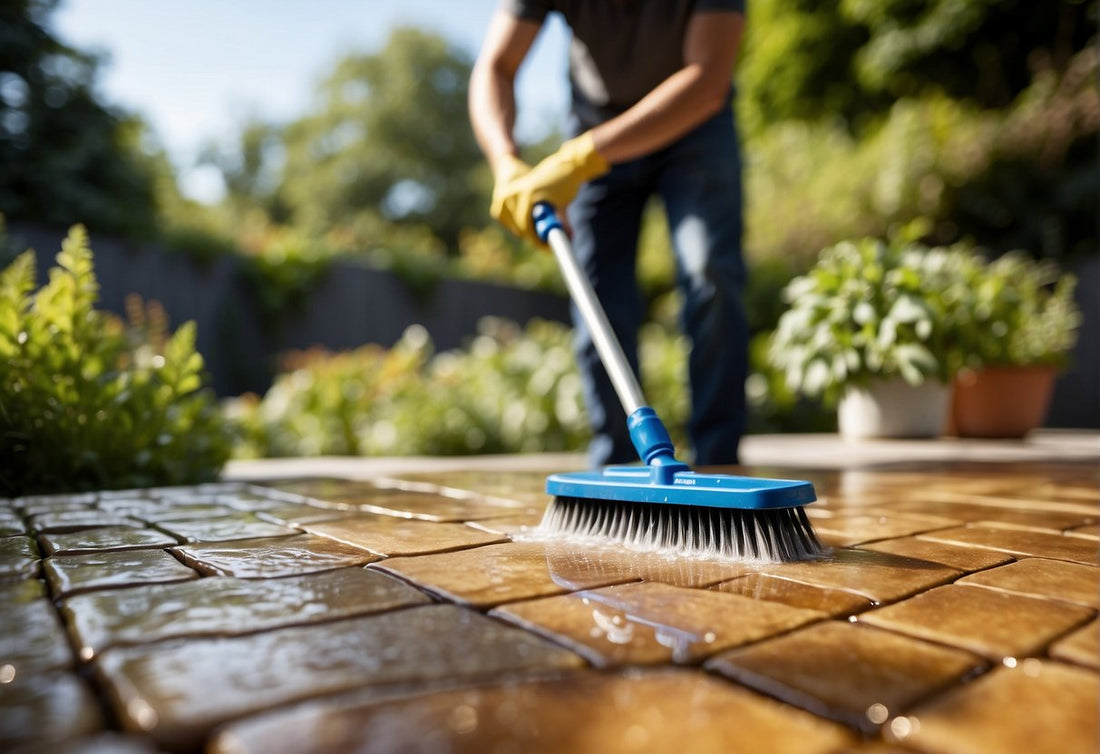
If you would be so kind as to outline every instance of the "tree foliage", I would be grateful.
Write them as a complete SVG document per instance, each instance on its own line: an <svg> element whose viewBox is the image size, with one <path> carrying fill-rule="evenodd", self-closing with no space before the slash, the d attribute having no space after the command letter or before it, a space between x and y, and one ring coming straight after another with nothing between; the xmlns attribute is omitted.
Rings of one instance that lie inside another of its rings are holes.
<svg viewBox="0 0 1100 754"><path fill-rule="evenodd" d="M149 233L154 226L156 164L142 154L143 127L139 121L98 102L95 90L99 59L63 44L49 29L48 18L57 6L57 0L11 0L0 5L0 210L10 221L27 220L62 226L81 222L98 229L129 235Z"/></svg>

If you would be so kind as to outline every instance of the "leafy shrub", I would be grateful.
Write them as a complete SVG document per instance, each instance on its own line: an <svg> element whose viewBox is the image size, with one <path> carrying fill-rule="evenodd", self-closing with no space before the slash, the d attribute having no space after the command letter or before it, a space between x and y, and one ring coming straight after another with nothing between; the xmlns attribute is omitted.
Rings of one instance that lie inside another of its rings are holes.
<svg viewBox="0 0 1100 754"><path fill-rule="evenodd" d="M873 378L901 377L914 386L929 378L947 382L961 361L959 337L960 321L967 317L971 304L969 287L981 262L970 247L928 248L900 236L887 243L874 239L840 243L823 250L815 267L807 274L794 279L783 292L790 307L781 317L768 351L770 363L785 374L787 385L798 393L834 401L848 384L862 384Z"/></svg>
<svg viewBox="0 0 1100 754"><path fill-rule="evenodd" d="M188 322L169 337L162 310L133 303L128 325L94 308L98 295L92 253L82 226L71 229L45 286L33 293L35 274L33 253L25 252L0 274L0 434L0 455L5 459L0 494L8 495L190 483L214 479L230 453L229 438L212 394L203 389L203 358L194 350L195 326Z"/></svg>
<svg viewBox="0 0 1100 754"><path fill-rule="evenodd" d="M578 450L588 441L589 429L572 352L570 330L563 324L534 320L523 329L505 321L487 318L465 349L434 354L424 329L414 325L390 350L372 344L350 352L334 354L320 351L295 354L262 400L253 395L227 403L227 410L246 430L237 451L242 456L470 454ZM688 403L685 376L686 341L654 324L642 330L643 383L649 396L677 441L682 441Z"/></svg>

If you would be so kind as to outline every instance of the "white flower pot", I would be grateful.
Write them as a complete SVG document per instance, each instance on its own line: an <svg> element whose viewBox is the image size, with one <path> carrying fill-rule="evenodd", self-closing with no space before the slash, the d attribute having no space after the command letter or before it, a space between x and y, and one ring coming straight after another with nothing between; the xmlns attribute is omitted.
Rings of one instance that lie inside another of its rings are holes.
<svg viewBox="0 0 1100 754"><path fill-rule="evenodd" d="M851 386L846 391L838 406L838 424L840 435L846 439L883 438L923 438L939 436L944 430L950 399L950 387L935 381L926 382L914 387L899 378L886 381L875 381L864 387Z"/></svg>

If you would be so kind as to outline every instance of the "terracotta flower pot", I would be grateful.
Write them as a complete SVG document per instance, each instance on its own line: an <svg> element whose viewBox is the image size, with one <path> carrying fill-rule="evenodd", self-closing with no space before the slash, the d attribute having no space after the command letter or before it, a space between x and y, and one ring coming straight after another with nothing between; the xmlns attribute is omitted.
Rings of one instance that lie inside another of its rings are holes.
<svg viewBox="0 0 1100 754"><path fill-rule="evenodd" d="M1031 430L1041 425L1045 418L1058 368L1046 366L1021 366L1017 367L993 367L976 370L963 370L956 376L952 398L951 416L954 432L958 437L981 438L1022 438Z"/></svg>

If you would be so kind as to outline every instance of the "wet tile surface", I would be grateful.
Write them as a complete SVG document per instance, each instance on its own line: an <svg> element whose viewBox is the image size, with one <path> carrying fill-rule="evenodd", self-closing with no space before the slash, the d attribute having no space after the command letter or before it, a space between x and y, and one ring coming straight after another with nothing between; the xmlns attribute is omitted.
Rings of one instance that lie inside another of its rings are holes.
<svg viewBox="0 0 1100 754"><path fill-rule="evenodd" d="M776 634L825 617L822 613L715 591L682 588L658 583L631 583L540 600L509 604L490 613L572 647L598 667L620 664L689 663L728 648Z"/></svg>
<svg viewBox="0 0 1100 754"><path fill-rule="evenodd" d="M966 649L997 660L1003 657L1019 657L1035 654L1060 635L1083 623L1095 613L1090 609L1075 605L976 587L950 585L931 590L904 602L860 615L858 620L877 626Z"/></svg>
<svg viewBox="0 0 1100 754"><path fill-rule="evenodd" d="M241 578L274 578L367 564L378 558L365 550L311 534L302 534L292 537L278 537L184 546L176 549L182 560L203 573L215 575L235 576Z"/></svg>
<svg viewBox="0 0 1100 754"><path fill-rule="evenodd" d="M916 723L899 726L896 736L904 743L929 751L946 751L968 754L995 752L1003 754L1030 754L1043 751L1056 751L1062 754L1093 754L1097 751L1098 710L1100 706L1097 675L1081 669L1030 658L1014 668L1001 668L932 702L914 713ZM1009 714L1011 710L1027 711L1023 714Z"/></svg>
<svg viewBox="0 0 1100 754"><path fill-rule="evenodd" d="M152 549L169 547L180 543L175 537L156 530L127 527L105 527L81 530L77 532L58 534L44 534L39 538L45 555L73 555L94 553L109 550Z"/></svg>
<svg viewBox="0 0 1100 754"><path fill-rule="evenodd" d="M1088 724L1044 682L1089 699L1099 674L1096 464L1043 463L999 465L963 462L842 471L752 470L760 475L812 479L821 498L810 515L832 550L820 560L794 564L723 563L539 542L532 531L546 503L543 474L464 471L353 481L319 479L279 482L278 489L237 483L0 500L0 740L32 743L31 751L324 751L418 749L465 751L763 751L819 751L837 754L966 754L977 751L1043 750L1027 732L1033 713L1055 728Z"/></svg>
<svg viewBox="0 0 1100 754"><path fill-rule="evenodd" d="M199 574L163 550L106 551L97 554L51 557L43 563L43 571L55 597L93 589L182 581L197 578Z"/></svg>
<svg viewBox="0 0 1100 754"><path fill-rule="evenodd" d="M146 647L107 650L96 663L126 728L147 731L162 745L173 747L193 745L213 723L276 704L364 686L427 681L486 678L531 669L575 669L582 665L578 656L526 633L456 606L439 605L306 627L285 628L246 637L190 640Z"/></svg>
<svg viewBox="0 0 1100 754"><path fill-rule="evenodd" d="M1013 593L1056 599L1090 607L1095 609L1100 608L1100 567L1060 561L1035 558L1026 558L1019 561L971 575L961 579L956 583L997 589Z"/></svg>
<svg viewBox="0 0 1100 754"><path fill-rule="evenodd" d="M343 753L369 742L372 751L521 752L536 751L551 754L621 751L719 753L759 752L763 741L772 754L822 754L832 752L853 738L846 730L699 673L666 671L633 676L587 675L559 680L466 689L363 706L336 707L312 706L280 716L233 725L220 736L212 750L218 754L302 751Z"/></svg>
<svg viewBox="0 0 1100 754"><path fill-rule="evenodd" d="M77 595L64 601L62 611L82 658L88 659L110 645L143 643L184 636L230 636L287 626L316 623L429 603L425 594L388 576L362 568L346 568L309 575L265 580L245 580L227 577L216 577L176 584L163 584Z"/></svg>
<svg viewBox="0 0 1100 754"><path fill-rule="evenodd" d="M480 545L507 542L507 538L498 534L492 534L458 523L439 523L372 514L359 514L355 517L304 525L305 531L367 550L380 555L395 556L420 554L465 549Z"/></svg>
<svg viewBox="0 0 1100 754"><path fill-rule="evenodd" d="M969 653L852 623L832 621L807 627L781 637L746 648L721 654L707 663L707 668L814 713L841 721L853 727L873 733L885 722L910 708L917 701L985 667L985 662Z"/></svg>

